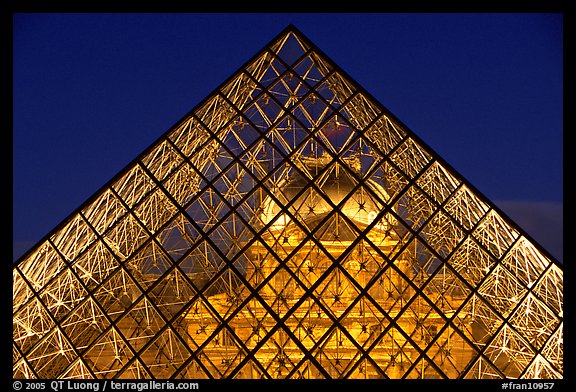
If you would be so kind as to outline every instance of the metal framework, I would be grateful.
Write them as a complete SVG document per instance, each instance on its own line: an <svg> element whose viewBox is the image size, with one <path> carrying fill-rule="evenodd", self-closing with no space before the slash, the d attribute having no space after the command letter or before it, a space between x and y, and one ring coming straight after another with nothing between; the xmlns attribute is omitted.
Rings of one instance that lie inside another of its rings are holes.
<svg viewBox="0 0 576 392"><path fill-rule="evenodd" d="M294 27L290 26L160 138L16 263L13 269L13 377L20 378L563 378L563 268L558 263Z"/></svg>

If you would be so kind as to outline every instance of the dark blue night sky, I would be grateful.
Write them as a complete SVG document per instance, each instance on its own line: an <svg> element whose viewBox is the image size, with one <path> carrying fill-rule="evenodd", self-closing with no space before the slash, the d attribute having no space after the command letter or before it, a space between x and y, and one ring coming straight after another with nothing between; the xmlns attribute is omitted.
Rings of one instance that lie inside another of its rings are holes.
<svg viewBox="0 0 576 392"><path fill-rule="evenodd" d="M562 195L563 43L561 14L159 14L28 14L14 14L14 126L13 130L14 196L13 214L14 260L29 249L248 60L291 22L343 69L555 257L562 261Z"/></svg>

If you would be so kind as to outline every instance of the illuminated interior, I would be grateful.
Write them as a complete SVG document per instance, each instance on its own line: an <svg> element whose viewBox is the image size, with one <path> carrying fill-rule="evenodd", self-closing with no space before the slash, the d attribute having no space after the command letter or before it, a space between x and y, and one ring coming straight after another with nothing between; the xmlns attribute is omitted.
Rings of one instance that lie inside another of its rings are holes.
<svg viewBox="0 0 576 392"><path fill-rule="evenodd" d="M563 378L563 267L319 50L301 32L290 26L156 142L19 260L13 269L13 378L265 378Z"/></svg>

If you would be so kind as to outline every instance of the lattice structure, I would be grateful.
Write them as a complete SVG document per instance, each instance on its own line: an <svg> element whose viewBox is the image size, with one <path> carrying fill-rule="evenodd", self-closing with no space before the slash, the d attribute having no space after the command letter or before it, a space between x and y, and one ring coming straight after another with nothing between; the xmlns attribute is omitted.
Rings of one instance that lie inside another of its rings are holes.
<svg viewBox="0 0 576 392"><path fill-rule="evenodd" d="M13 375L17 378L537 378L561 378L563 373L563 267L543 250L296 29L291 25L45 238L13 267Z"/></svg>

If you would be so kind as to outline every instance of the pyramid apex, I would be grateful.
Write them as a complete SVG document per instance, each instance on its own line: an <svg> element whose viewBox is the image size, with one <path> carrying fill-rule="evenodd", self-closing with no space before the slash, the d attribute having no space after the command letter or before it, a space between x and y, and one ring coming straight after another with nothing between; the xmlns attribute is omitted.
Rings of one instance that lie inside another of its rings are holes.
<svg viewBox="0 0 576 392"><path fill-rule="evenodd" d="M291 23L290 23L277 35L276 39L285 36L285 35L292 34L299 37L305 37L305 36L299 28L295 25Z"/></svg>

